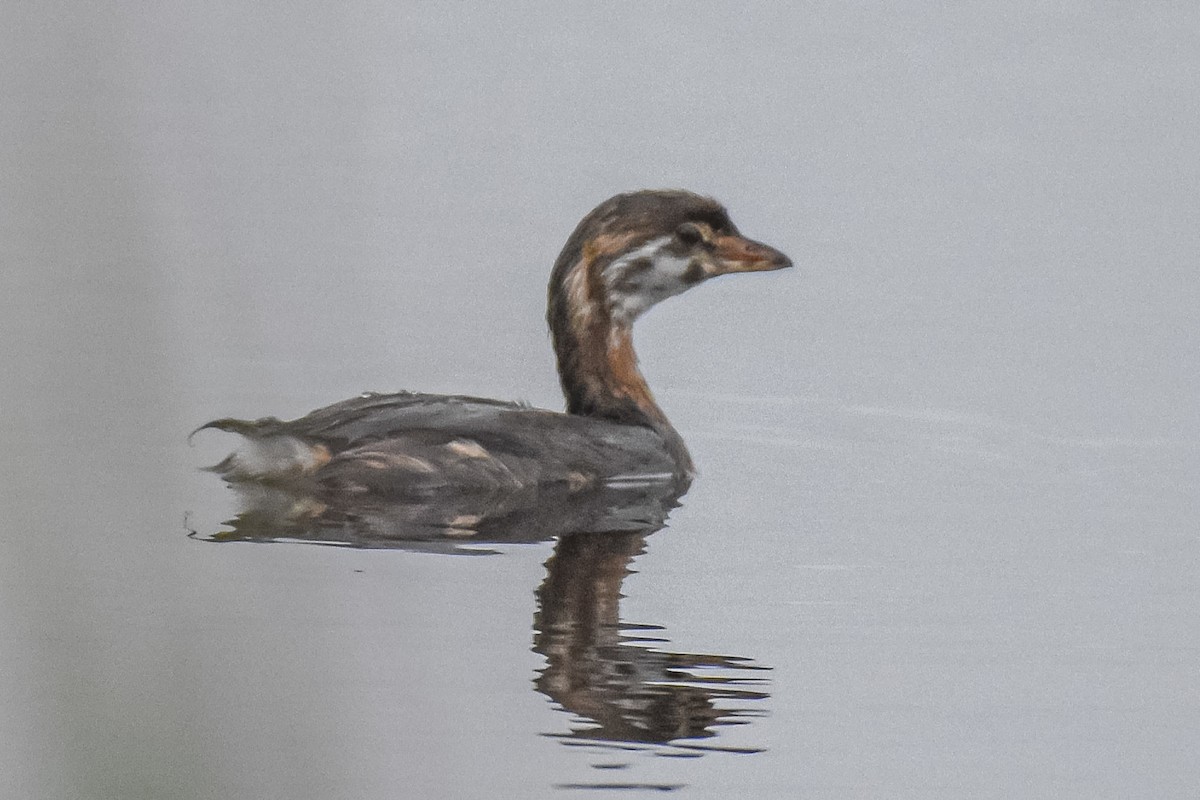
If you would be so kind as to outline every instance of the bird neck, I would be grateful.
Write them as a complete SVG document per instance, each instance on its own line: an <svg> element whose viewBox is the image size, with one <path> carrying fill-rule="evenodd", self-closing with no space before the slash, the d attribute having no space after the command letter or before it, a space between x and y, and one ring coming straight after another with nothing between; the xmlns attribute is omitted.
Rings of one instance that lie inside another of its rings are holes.
<svg viewBox="0 0 1200 800"><path fill-rule="evenodd" d="M665 438L667 448L682 471L690 474L693 469L691 458L680 436L657 403L638 366L638 360L633 346L631 325L613 321L608 311L599 305L585 309L575 309L569 314L551 315L553 337L560 378L568 413L651 427Z"/></svg>
<svg viewBox="0 0 1200 800"><path fill-rule="evenodd" d="M607 320L597 320L589 332L564 343L565 347L559 348L559 367L568 413L601 417L622 422L651 425L655 427L669 425L639 368L629 325L612 323Z"/></svg>

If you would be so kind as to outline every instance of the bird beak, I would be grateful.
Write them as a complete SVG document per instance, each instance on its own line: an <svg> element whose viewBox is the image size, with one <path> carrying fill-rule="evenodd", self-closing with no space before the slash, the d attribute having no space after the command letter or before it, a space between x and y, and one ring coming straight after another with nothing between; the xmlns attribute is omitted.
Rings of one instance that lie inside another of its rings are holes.
<svg viewBox="0 0 1200 800"><path fill-rule="evenodd" d="M719 263L717 274L740 272L771 271L791 267L793 262L781 252L765 244L737 235L723 235L716 238L714 242L714 251Z"/></svg>

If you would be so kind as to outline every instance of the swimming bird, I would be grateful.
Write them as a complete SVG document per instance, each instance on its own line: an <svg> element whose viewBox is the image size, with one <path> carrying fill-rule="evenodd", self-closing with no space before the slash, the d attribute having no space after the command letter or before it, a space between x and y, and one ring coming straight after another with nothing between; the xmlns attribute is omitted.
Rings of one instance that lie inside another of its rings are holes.
<svg viewBox="0 0 1200 800"><path fill-rule="evenodd" d="M684 442L656 402L639 368L632 340L632 324L653 305L719 275L782 269L792 264L782 252L740 234L721 203L683 190L645 190L613 196L586 215L569 237L552 270L548 291L548 320L567 412L561 413L498 400L406 392L364 395L327 406L292 421L219 419L201 426L243 435L245 445L212 468L227 480L301 487L310 492L344 495L401 496L443 490L522 490L548 484L564 484L573 488L690 480L695 468Z"/></svg>

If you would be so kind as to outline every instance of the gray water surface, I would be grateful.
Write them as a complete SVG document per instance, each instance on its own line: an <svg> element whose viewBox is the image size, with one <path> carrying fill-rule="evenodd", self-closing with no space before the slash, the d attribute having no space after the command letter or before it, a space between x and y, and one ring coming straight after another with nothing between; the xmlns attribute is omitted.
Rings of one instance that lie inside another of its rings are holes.
<svg viewBox="0 0 1200 800"><path fill-rule="evenodd" d="M672 791L682 797L1188 798L1200 787L1200 501L1200 270L1200 12L1188 4L673 4L571 8L549 3L456 8L413 4L139 4L9 4L0 52L0 626L0 796L19 798L443 798L626 797ZM214 416L292 416L365 390L450 391L561 407L542 314L549 266L579 217L617 190L678 185L720 197L743 232L787 251L798 270L722 279L654 309L636 333L644 370L701 469L680 506L641 516L642 527L588 539L553 536L442 548L227 541L243 501L200 467L224 456L230 437L185 434Z"/></svg>

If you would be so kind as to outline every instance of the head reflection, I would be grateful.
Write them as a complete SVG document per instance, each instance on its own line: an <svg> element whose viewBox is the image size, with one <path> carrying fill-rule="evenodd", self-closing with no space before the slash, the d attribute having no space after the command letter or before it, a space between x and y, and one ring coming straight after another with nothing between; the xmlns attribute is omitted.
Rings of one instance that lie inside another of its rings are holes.
<svg viewBox="0 0 1200 800"><path fill-rule="evenodd" d="M558 540L537 593L533 649L547 661L534 683L537 690L576 718L564 743L679 748L686 750L748 750L704 745L696 741L715 736L719 726L747 723L765 698L765 668L741 657L669 652L658 626L623 623L620 616L621 588L633 560L645 551L648 536L661 528L687 487L685 482L576 490L566 487L519 494L468 493L411 498L355 500L306 496L259 485L239 485L242 509L211 541L297 541L336 546L416 550L460 554L492 552L490 545Z"/></svg>

